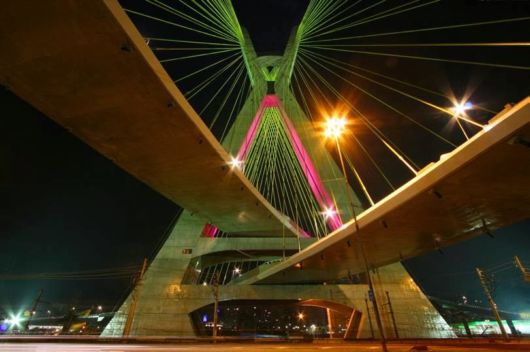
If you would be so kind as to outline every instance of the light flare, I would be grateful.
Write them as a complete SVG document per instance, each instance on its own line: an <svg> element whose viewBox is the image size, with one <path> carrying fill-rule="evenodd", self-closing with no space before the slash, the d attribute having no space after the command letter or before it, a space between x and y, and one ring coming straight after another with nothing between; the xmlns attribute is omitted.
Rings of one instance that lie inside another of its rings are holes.
<svg viewBox="0 0 530 352"><path fill-rule="evenodd" d="M326 138L336 138L334 139L340 138L343 133L344 133L346 129L347 121L345 117L340 117L334 116L329 118L328 118L325 123L325 129L324 134Z"/></svg>
<svg viewBox="0 0 530 352"><path fill-rule="evenodd" d="M231 159L228 164L229 164L232 169L237 169L241 170L243 165L243 161L238 158L239 157L233 157L232 155Z"/></svg>
<svg viewBox="0 0 530 352"><path fill-rule="evenodd" d="M470 102L456 102L451 110L452 110L454 114L456 117L460 116L465 115L467 110L469 110L473 108L473 104Z"/></svg>
<svg viewBox="0 0 530 352"><path fill-rule="evenodd" d="M326 207L324 211L322 213L324 216L326 220L333 218L334 218L337 214L336 210L332 207Z"/></svg>

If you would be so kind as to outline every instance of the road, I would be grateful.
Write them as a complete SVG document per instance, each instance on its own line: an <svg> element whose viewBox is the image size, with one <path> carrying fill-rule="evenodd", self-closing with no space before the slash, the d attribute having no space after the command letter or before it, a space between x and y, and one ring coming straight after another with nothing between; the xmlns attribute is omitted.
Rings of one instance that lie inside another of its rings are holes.
<svg viewBox="0 0 530 352"><path fill-rule="evenodd" d="M362 344L358 343L352 344L349 343L325 344L310 343L306 344L297 343L279 344L256 344L258 343L230 344L225 343L217 344L130 344L125 345L119 344L96 344L98 343L84 344L48 343L0 343L0 351L19 352L123 352L131 351L140 352L168 352L201 351L234 352L261 352L284 351L308 352L311 351L349 352L353 351L358 352L368 351L372 352L381 351L380 345L374 344ZM457 347L443 346L436 346L428 347L428 351L439 352L459 352L469 350L475 352L513 351L515 346L510 346L494 345L496 346L475 347L455 346ZM393 344L389 345L389 352L399 352L412 351L413 345L399 344ZM522 346L518 346L517 350L523 351Z"/></svg>

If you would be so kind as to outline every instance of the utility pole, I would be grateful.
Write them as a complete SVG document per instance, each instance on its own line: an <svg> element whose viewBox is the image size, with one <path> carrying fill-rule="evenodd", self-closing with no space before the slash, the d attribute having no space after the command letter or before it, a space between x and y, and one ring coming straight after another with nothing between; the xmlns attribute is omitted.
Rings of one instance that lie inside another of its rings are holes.
<svg viewBox="0 0 530 352"><path fill-rule="evenodd" d="M392 305L388 291L385 291L387 299L387 304L389 308L389 312L391 316L391 318L393 325L395 337L397 339L399 339L399 335L395 319L395 317Z"/></svg>
<svg viewBox="0 0 530 352"><path fill-rule="evenodd" d="M493 313L497 321L502 334L504 339L507 340L509 339L506 331L502 323L502 320L498 311L497 306L493 298L483 270L479 268L476 268L476 271L482 286L485 294L490 305Z"/></svg>
<svg viewBox="0 0 530 352"><path fill-rule="evenodd" d="M346 192L351 205L352 213L356 231L358 248L361 253L363 259L365 272L368 281L369 293L373 306L377 325L380 335L380 341L383 352L387 352L388 351L384 332L377 301L376 292L375 292L366 255L360 233L360 229L355 209L355 205L350 191L351 187L350 187L342 154L338 137L335 138L337 148L346 186Z"/></svg>
<svg viewBox="0 0 530 352"><path fill-rule="evenodd" d="M39 293L32 306L32 308L30 312L30 315L27 321L26 322L24 327L26 331L29 330L29 327L34 314L36 314L36 310L38 305L40 302L41 297L43 293L43 289L40 289Z"/></svg>
<svg viewBox="0 0 530 352"><path fill-rule="evenodd" d="M365 301L367 316L369 324L371 335L372 340L375 337L373 327L372 321L370 313L370 309L368 303L368 299L366 298L363 300Z"/></svg>
<svg viewBox="0 0 530 352"><path fill-rule="evenodd" d="M377 302L376 293L373 284L370 272L369 271L367 262L362 243L360 245L365 264L366 270L367 275L368 273L368 280L369 290L372 296L372 302L374 310L376 321L380 335L380 340L383 352L387 352L388 350L386 344L386 340L383 328L379 310ZM358 220L355 220L356 225ZM359 240L360 242L360 237Z"/></svg>
<svg viewBox="0 0 530 352"><path fill-rule="evenodd" d="M123 333L123 337L128 337L130 333L136 309L137 301L139 297L141 286L147 266L147 258L145 258L143 262L142 268L139 276L135 284L133 291L126 321Z"/></svg>
<svg viewBox="0 0 530 352"><path fill-rule="evenodd" d="M529 282L530 282L530 273L523 264L519 257L515 255L514 259L516 267L520 270L523 276L524 281Z"/></svg>

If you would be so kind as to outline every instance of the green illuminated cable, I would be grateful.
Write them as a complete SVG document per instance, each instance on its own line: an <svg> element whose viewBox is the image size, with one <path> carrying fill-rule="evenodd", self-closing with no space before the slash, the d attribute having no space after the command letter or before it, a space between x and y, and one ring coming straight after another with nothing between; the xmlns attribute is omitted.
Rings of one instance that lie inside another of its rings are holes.
<svg viewBox="0 0 530 352"><path fill-rule="evenodd" d="M456 145L439 134L389 104L349 80L325 67L319 62L309 56L308 59L312 60L320 66L326 69L327 71L340 78L362 92L378 101L389 108L425 130L441 140L449 144L454 147L456 147ZM430 107L441 111L453 117L455 114L436 105L397 89L357 73L334 63L340 61L334 61L328 64L338 68L374 83L382 86L404 96L413 99ZM483 127L479 123L477 127Z"/></svg>
<svg viewBox="0 0 530 352"><path fill-rule="evenodd" d="M163 23L187 30L197 33L216 38L223 40L232 41L236 42L234 41L236 40L230 40L225 37L221 36L201 30L187 26L170 21L155 17L147 14L132 10L128 9L123 9L127 12L139 16L157 21Z"/></svg>
<svg viewBox="0 0 530 352"><path fill-rule="evenodd" d="M344 13L350 10L359 4L363 0L357 0L357 1L345 7L341 10L340 11L336 11L330 16L326 19L324 19L304 32L304 36L309 36L311 34L325 29L329 27L326 25L338 18Z"/></svg>
<svg viewBox="0 0 530 352"><path fill-rule="evenodd" d="M226 104L229 98L232 94L236 85L239 81L243 74L245 70L244 66L242 64L241 67L237 70L237 74L235 78L229 88L227 93L221 103L209 126L211 130L214 124L215 124ZM226 80L225 83L229 83L229 80Z"/></svg>
<svg viewBox="0 0 530 352"><path fill-rule="evenodd" d="M411 159L378 128L363 114L342 94L335 89L331 83L327 80L307 62L301 57L301 63L308 67L312 74L317 79L333 93L337 97L341 100L357 113L361 119L365 124L397 158L403 162L407 168L409 168L412 172L416 174L419 168L412 159Z"/></svg>
<svg viewBox="0 0 530 352"><path fill-rule="evenodd" d="M232 52L237 50L239 49L224 49L220 50L213 50L207 53L195 54L191 55L183 56L167 59L164 59L158 60L162 63L166 63L170 62L179 61L197 58L207 56L217 55L225 53Z"/></svg>
<svg viewBox="0 0 530 352"><path fill-rule="evenodd" d="M420 4L412 7L389 13L386 12L392 11L396 9L411 4L409 3L398 6L394 8L369 17L367 19L363 19L359 21L338 27L328 31L314 36L314 37L327 35L331 34L347 29L367 23L375 21L392 16L413 10L426 6L428 6L439 2L441 0L432 0L432 1ZM416 0L411 2L413 3L417 1Z"/></svg>
<svg viewBox="0 0 530 352"><path fill-rule="evenodd" d="M236 55L239 59L240 54L241 53L237 52L233 54L206 66L203 67L190 73L178 78L178 79L174 80L175 83L185 80L195 75L205 71L213 67L218 65L223 64L227 61L235 57Z"/></svg>
<svg viewBox="0 0 530 352"><path fill-rule="evenodd" d="M161 1L157 0L144 0L147 2L154 6L155 6L167 12L177 16L190 22L200 27L207 31L214 33L223 37L226 36L226 32L217 28L213 27L210 25L180 11L168 5Z"/></svg>
<svg viewBox="0 0 530 352"><path fill-rule="evenodd" d="M403 91L390 86L381 82L358 73L344 67L344 65L338 65L332 62L332 66L336 67L352 74L393 91L397 93L417 101L430 107L440 111L454 118L454 112L436 105L423 99L421 99L411 94L407 93ZM457 118L465 121L477 127L482 128L482 125L462 116L457 116ZM332 61L344 64L336 59ZM438 137L443 139L439 134ZM446 140L444 139L446 142L451 143ZM457 146L453 144L453 146Z"/></svg>
<svg viewBox="0 0 530 352"><path fill-rule="evenodd" d="M237 112L242 110L242 103L248 99L249 94L248 80L248 76L243 78L243 82L241 87L238 91L234 104L232 104L232 108L228 116L230 117L227 120L224 128L219 139L221 141L223 141L225 137L231 122L233 118L237 116Z"/></svg>
<svg viewBox="0 0 530 352"><path fill-rule="evenodd" d="M361 141L356 137L353 132L352 136L361 149L365 154L377 171L382 177L392 191L395 190L395 187L390 180ZM297 79L295 79L295 88L300 92L299 96L300 96L302 100L302 104L305 106L306 114L312 118L312 115L310 109L307 104L303 91ZM326 155L327 157L327 152Z"/></svg>
<svg viewBox="0 0 530 352"><path fill-rule="evenodd" d="M419 167L404 153L387 137L360 111L346 98L340 93L325 79L313 68L302 59L301 62L308 66L314 74L315 77L319 79L322 83L342 101L361 117L361 119L366 125L395 156L404 163L404 164L412 173L417 174Z"/></svg>
<svg viewBox="0 0 530 352"><path fill-rule="evenodd" d="M241 61L236 67L224 81L223 83L217 90L210 98L208 102L202 108L199 113L199 115L202 115L207 108L211 105L215 98L219 95L222 90L239 71L242 68L243 64Z"/></svg>
<svg viewBox="0 0 530 352"><path fill-rule="evenodd" d="M351 18L363 13L384 3L387 0L381 0L379 1L374 3L364 8L346 16L341 19L331 23L324 27L319 30L320 31L324 30L328 28L338 28L339 23L345 22L350 20ZM310 35L308 39L313 37L317 37L328 33L326 32L323 33ZM336 30L332 30L333 33Z"/></svg>
<svg viewBox="0 0 530 352"><path fill-rule="evenodd" d="M530 66L523 66L504 64L500 64L484 62L462 60L448 59L444 59L432 57L418 56L398 54L382 52L364 51L353 50L349 50L337 48L329 48L317 46L314 46L314 48L319 49L342 52L354 53L366 55L393 57L403 58L417 60L442 62L462 64L481 66L489 67L502 68L514 69L523 70L530 70Z"/></svg>
<svg viewBox="0 0 530 352"><path fill-rule="evenodd" d="M222 74L226 71L228 70L238 62L240 61L240 57L238 56L227 65L206 80L202 82L192 89L186 92L185 91L185 95L188 99L192 99L195 96L214 81Z"/></svg>
<svg viewBox="0 0 530 352"><path fill-rule="evenodd" d="M407 34L424 32L455 29L462 28L466 28L487 25L491 25L524 21L530 20L530 16L525 17L521 17L488 21L477 22L471 23L441 26L426 28L420 28L407 30L387 32L368 34L353 36L328 38L328 39L315 40L315 42L326 42L341 41L353 39L360 39L387 36Z"/></svg>
<svg viewBox="0 0 530 352"><path fill-rule="evenodd" d="M314 82L313 78L310 74L307 78L304 72L305 68L301 65L298 65L296 69L302 79L304 86L308 89L310 96L314 102L318 102L321 100L314 90L311 87L311 82L314 85L330 108L333 107L331 103L321 90L322 84L318 84ZM337 179L342 178L342 174L335 166L335 162L331 158L330 153L324 153L324 154L328 167L332 174L333 179ZM353 214L348 212L351 210L347 206L346 209L341 209L335 202L334 206L338 211L342 211L342 216L346 215L350 218ZM331 197L335 200L339 196L335 194L333 189L331 189ZM310 115L310 110L307 106L307 103L303 94L302 95L302 99L306 105L307 109ZM357 204L354 206L358 206Z"/></svg>
<svg viewBox="0 0 530 352"><path fill-rule="evenodd" d="M280 112L279 108L266 108L263 112L262 118L255 137L247 155L247 159L245 162L244 173L257 188L271 203L312 233L319 236L327 231L323 216L316 216L320 210L305 177L300 164L286 131L287 129ZM279 191L290 192L294 196L283 203Z"/></svg>

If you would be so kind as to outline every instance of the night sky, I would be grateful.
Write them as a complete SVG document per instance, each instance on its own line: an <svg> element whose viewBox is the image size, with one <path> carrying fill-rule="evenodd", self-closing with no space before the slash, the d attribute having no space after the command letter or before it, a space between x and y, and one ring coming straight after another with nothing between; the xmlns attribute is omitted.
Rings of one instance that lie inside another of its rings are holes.
<svg viewBox="0 0 530 352"><path fill-rule="evenodd" d="M9 91L0 86L1 129L0 157L0 274L28 274L44 272L64 272L139 265L144 257L152 258L164 240L170 223L179 211L178 207L123 171ZM474 270L476 266L487 268L510 261L515 254L530 263L530 220L495 232L495 238L484 236L407 261L406 266L428 295L451 299L465 295L473 299L484 300ZM508 102L516 102L530 93L528 73L443 64L412 64L408 61L364 58L367 67L382 67L388 74L396 73L423 83L450 87L457 96L473 87L473 98L498 111ZM23 306L28 307L40 288L44 289L43 297L47 302L102 304L111 307L119 301L130 286L129 280L64 281L4 281L0 279L0 307L17 310ZM295 0L239 1L234 2L241 22L248 29L259 53L265 54L281 51L294 24L299 23L307 1ZM444 24L472 22L485 19L530 16L530 7L522 2L444 1L426 17L424 13L404 17L417 28L428 26L445 17ZM496 297L500 308L510 311L530 311L530 285L523 284L515 268L498 274ZM446 150L419 137L411 137L405 125L397 124L370 102L358 101L381 119L380 123L392 124L394 135L408 141L411 153L425 165ZM485 41L528 41L528 29L523 23L469 34ZM518 49L507 49L501 53L488 50L481 52L462 52L460 57L478 57L483 61L529 64L529 55ZM458 33L446 33L420 37L392 39L401 42L440 42L457 41ZM364 33L386 31L397 26L398 17L394 20L374 22ZM387 164L398 185L409 177L394 165ZM379 198L388 192L375 177L371 184L377 191ZM146 6L138 1L122 1L127 6ZM143 28L139 25L140 32L156 32L157 26ZM417 72L419 67L429 71L429 77ZM404 105L403 109L414 110L417 105ZM476 115L475 119L485 121L487 115Z"/></svg>

